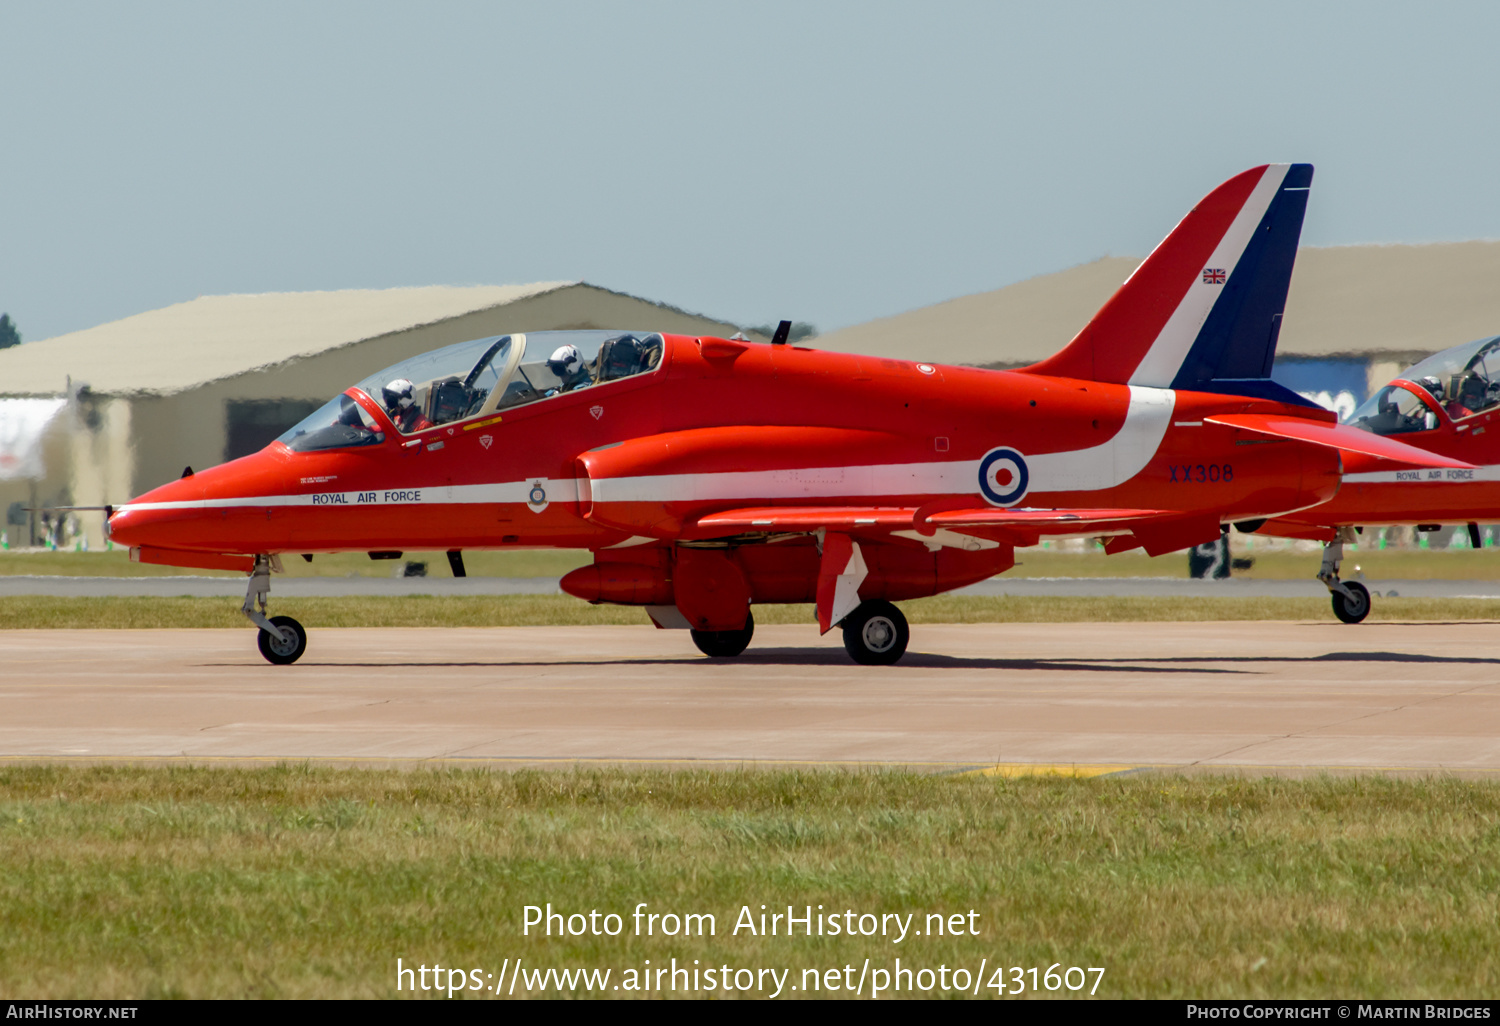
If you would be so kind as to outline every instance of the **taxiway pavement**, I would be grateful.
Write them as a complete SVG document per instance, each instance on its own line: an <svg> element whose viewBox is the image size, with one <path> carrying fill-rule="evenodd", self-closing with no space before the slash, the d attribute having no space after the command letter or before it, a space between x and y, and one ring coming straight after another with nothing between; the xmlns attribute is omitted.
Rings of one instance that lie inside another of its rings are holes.
<svg viewBox="0 0 1500 1026"><path fill-rule="evenodd" d="M1004 764L1309 768L1500 772L1500 626L1494 623L1368 624L1240 622L1070 624L917 625L909 655L895 668L863 668L848 662L836 632L820 638L812 626L763 626L745 657L723 662L701 658L686 633L639 627L583 627L313 630L308 654L294 667L274 667L260 660L251 630L0 631L0 759L334 760L373 763L414 761L907 764L936 770Z"/></svg>

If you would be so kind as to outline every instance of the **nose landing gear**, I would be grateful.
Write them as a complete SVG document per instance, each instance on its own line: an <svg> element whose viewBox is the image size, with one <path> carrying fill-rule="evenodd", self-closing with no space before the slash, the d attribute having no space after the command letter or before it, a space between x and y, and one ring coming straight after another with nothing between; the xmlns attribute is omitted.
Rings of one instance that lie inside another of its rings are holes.
<svg viewBox="0 0 1500 1026"><path fill-rule="evenodd" d="M270 573L274 568L278 573L282 569L279 556L262 554L255 557L242 612L260 629L257 640L259 650L266 660L277 665L288 665L297 661L306 650L307 632L298 621L288 616L267 617L267 606L270 587Z"/></svg>
<svg viewBox="0 0 1500 1026"><path fill-rule="evenodd" d="M1371 607L1371 599L1367 588L1359 582L1342 582L1339 577L1339 568L1342 560L1344 543L1356 540L1353 527L1345 526L1337 529L1337 534L1334 540L1326 544L1321 567L1317 577L1329 588L1334 613L1339 620L1347 624L1361 623L1369 614Z"/></svg>

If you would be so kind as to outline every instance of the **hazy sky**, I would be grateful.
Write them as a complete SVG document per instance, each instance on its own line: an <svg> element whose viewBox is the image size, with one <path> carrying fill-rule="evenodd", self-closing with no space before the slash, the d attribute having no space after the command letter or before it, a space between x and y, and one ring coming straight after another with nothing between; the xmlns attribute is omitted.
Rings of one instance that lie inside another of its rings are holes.
<svg viewBox="0 0 1500 1026"><path fill-rule="evenodd" d="M1303 240L1312 244L1500 238L1500 3L878 3L874 2L504 3L0 3L0 304L34 340L210 293L580 279L745 324L790 317L831 329L1114 254L1145 254L1204 193L1232 174L1264 161L1312 161L1318 168Z"/></svg>

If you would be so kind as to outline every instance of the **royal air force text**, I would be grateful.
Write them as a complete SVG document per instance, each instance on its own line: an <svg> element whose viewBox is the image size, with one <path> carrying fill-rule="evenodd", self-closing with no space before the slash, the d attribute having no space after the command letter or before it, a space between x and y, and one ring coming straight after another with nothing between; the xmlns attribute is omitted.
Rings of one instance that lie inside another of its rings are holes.
<svg viewBox="0 0 1500 1026"><path fill-rule="evenodd" d="M423 502L421 489L374 491L350 493L319 493L311 496L311 502L315 505L355 504L418 503Z"/></svg>

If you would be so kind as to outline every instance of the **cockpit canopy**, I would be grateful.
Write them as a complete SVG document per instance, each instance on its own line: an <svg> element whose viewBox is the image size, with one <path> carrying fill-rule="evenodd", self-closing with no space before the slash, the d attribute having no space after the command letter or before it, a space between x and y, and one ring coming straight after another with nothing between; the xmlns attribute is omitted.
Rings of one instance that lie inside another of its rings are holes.
<svg viewBox="0 0 1500 1026"><path fill-rule="evenodd" d="M1434 355L1404 371L1396 381L1383 387L1349 416L1348 424L1382 435L1435 429L1441 421L1436 411L1440 407L1450 420L1458 421L1500 406L1500 335L1457 346Z"/></svg>
<svg viewBox="0 0 1500 1026"><path fill-rule="evenodd" d="M1354 426L1382 436L1435 429L1439 424L1439 416L1424 400L1411 390L1402 386L1393 384L1385 386L1352 414L1350 423Z"/></svg>
<svg viewBox="0 0 1500 1026"><path fill-rule="evenodd" d="M500 412L574 391L653 371L659 366L665 345L660 333L593 331L553 331L497 336L459 343L414 357L372 375L353 386L386 411L403 435ZM336 397L278 439L296 452L374 444L385 440L375 419L347 393Z"/></svg>

